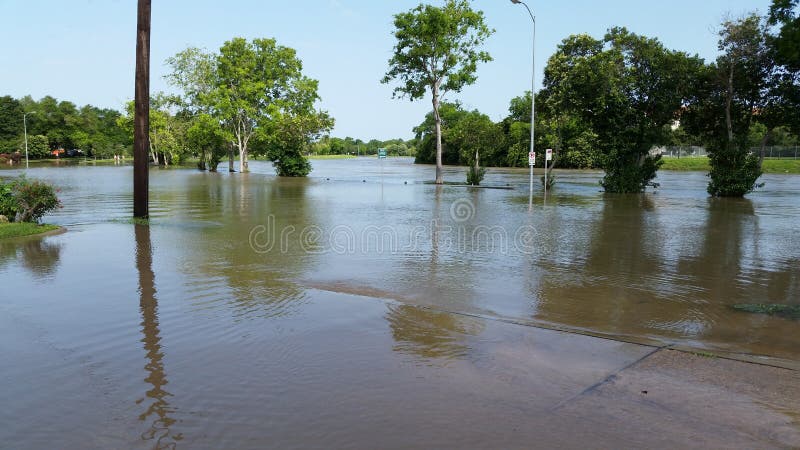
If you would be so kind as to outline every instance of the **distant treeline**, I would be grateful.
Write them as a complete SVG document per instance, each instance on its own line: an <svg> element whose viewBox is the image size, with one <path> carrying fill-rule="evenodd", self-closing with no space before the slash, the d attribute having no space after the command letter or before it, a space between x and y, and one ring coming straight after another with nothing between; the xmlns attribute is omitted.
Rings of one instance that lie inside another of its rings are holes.
<svg viewBox="0 0 800 450"><path fill-rule="evenodd" d="M0 99L0 153L24 152L24 131L23 114L27 125L28 151L30 159L43 158L50 156L52 150L61 149L68 150L81 149L85 155L103 158L110 157L116 154L129 154L132 143L132 136L118 123L122 114L117 110L87 105L80 107L70 101L60 101L48 95L37 101L28 96L18 99L3 95Z"/></svg>
<svg viewBox="0 0 800 450"><path fill-rule="evenodd" d="M319 155L377 155L379 149L385 149L390 156L414 156L416 152L417 139L412 139L405 141L401 139L394 139L382 141L375 139L366 142L360 139L355 139L351 137L341 138L325 136L311 146L311 150L312 154Z"/></svg>

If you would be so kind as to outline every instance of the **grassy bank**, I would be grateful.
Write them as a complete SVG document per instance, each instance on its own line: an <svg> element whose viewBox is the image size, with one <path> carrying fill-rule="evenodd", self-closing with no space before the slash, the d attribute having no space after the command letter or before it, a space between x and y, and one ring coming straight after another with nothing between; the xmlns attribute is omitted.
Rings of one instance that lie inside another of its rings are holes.
<svg viewBox="0 0 800 450"><path fill-rule="evenodd" d="M30 223L2 223L0 226L0 239L33 235L43 233L50 231L57 230L59 227L55 225L41 225Z"/></svg>
<svg viewBox="0 0 800 450"><path fill-rule="evenodd" d="M685 158L663 158L664 163L661 167L661 170L688 171L710 171L709 159L705 157L687 157ZM788 159L765 159L763 163L763 169L764 173L783 173L800 174L800 160Z"/></svg>
<svg viewBox="0 0 800 450"><path fill-rule="evenodd" d="M660 169L663 170L686 171L710 171L709 159L705 157L686 157L684 158L662 158L663 163Z"/></svg>
<svg viewBox="0 0 800 450"><path fill-rule="evenodd" d="M785 173L800 174L800 160L786 159L764 159L763 169L765 173Z"/></svg>

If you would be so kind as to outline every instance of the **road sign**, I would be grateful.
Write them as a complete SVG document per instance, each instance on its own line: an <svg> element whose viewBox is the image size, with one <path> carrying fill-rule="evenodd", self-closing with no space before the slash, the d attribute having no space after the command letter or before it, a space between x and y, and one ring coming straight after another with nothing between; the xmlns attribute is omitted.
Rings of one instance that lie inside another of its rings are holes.
<svg viewBox="0 0 800 450"><path fill-rule="evenodd" d="M529 166L535 166L536 154L535 152L529 152Z"/></svg>
<svg viewBox="0 0 800 450"><path fill-rule="evenodd" d="M382 149L378 149L378 157L381 158L386 158L387 154L387 153L386 149L380 148Z"/></svg>
<svg viewBox="0 0 800 450"><path fill-rule="evenodd" d="M552 160L552 156L553 152L552 149L546 149L546 161L550 161Z"/></svg>

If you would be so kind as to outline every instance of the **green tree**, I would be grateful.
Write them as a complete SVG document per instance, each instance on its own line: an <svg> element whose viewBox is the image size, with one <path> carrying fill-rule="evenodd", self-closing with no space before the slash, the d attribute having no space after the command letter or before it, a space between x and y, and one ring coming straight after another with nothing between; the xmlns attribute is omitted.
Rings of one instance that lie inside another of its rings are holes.
<svg viewBox="0 0 800 450"><path fill-rule="evenodd" d="M314 104L319 98L317 92L318 82L302 75L302 64L294 49L278 45L274 39L255 39L249 42L242 38L234 38L223 45L217 58L217 84L214 93L214 106L226 127L230 130L239 153L240 172L248 172L248 146L251 139L258 133L259 140L266 143L272 155L282 158L277 164L287 163L290 157L297 164L302 157L302 148L288 147L302 144L309 135L331 127L332 123L327 114L314 110ZM302 126L302 140L293 131L292 136L280 136L276 132L287 129L291 123Z"/></svg>
<svg viewBox="0 0 800 450"><path fill-rule="evenodd" d="M782 106L774 116L781 116L778 120L781 124L789 127L796 134L800 135L800 115L796 114L800 107L800 5L797 0L773 0L767 20L768 25L779 27L777 34L767 36L767 43L771 50L776 63L779 67L780 82L776 90L780 98L780 105Z"/></svg>
<svg viewBox="0 0 800 450"><path fill-rule="evenodd" d="M456 144L449 141L448 131L469 114L459 103L444 102L440 104L437 134L437 119L434 112L429 112L422 123L413 130L416 136L418 152L414 161L418 164L435 164L438 158L446 165L458 165L461 161L461 155ZM383 146L383 142L378 141L376 149ZM442 155L437 156L440 150Z"/></svg>
<svg viewBox="0 0 800 450"><path fill-rule="evenodd" d="M300 177L305 176L311 171L312 167L304 155L310 147L312 140L319 138L322 132L330 130L333 126L333 119L324 112L314 112L309 104L309 109L303 113L297 113L279 114L274 117L269 134L260 134L257 143L257 148L271 160L278 176Z"/></svg>
<svg viewBox="0 0 800 450"><path fill-rule="evenodd" d="M217 91L219 80L217 69L217 55L195 47L190 47L169 58L166 61L172 71L164 77L172 85L181 89L181 95L176 98L175 104L179 106L186 116L197 117L204 114L215 118L219 121L223 120L216 107ZM234 161L233 138L229 129L223 129L227 144L225 150L228 156L228 172L234 172ZM210 160L205 162L201 156L201 165L210 165ZM204 131L211 131L205 126L211 123L202 124ZM195 133L201 131L196 129ZM215 171L217 166L213 166ZM213 155L205 155L209 157Z"/></svg>
<svg viewBox="0 0 800 450"><path fill-rule="evenodd" d="M43 135L28 135L28 154L29 158L33 159L37 159L46 158L50 156L50 145L47 136Z"/></svg>
<svg viewBox="0 0 800 450"><path fill-rule="evenodd" d="M493 122L489 117L476 111L472 111L466 115L448 131L448 140L455 145L460 153L460 161L470 167L467 173L467 183L473 185L479 185L483 178L485 171L481 164L482 160L486 166L486 161L494 161L496 152L503 146L504 137L499 126Z"/></svg>
<svg viewBox="0 0 800 450"><path fill-rule="evenodd" d="M310 167L302 153L309 149L311 141L333 126L333 119L325 112L316 109L318 82L303 75L302 64L294 49L278 45L274 39L255 39L249 42L243 38L235 38L224 43L217 54L211 54L191 47L167 61L173 70L167 79L184 92L180 103L190 114L205 113L213 117L221 123L233 147L239 151L239 171L247 172L250 153L263 154L271 158L279 175L306 175ZM229 170L233 171L233 157L231 153Z"/></svg>
<svg viewBox="0 0 800 450"><path fill-rule="evenodd" d="M751 14L740 19L726 21L722 24L718 46L721 54L714 63L702 68L695 87L695 98L691 101L682 121L691 133L702 136L708 150L711 166L708 192L714 196L743 196L754 189L761 174L761 162L763 158L763 148L773 131L787 116L786 77L772 58L774 54L768 46L766 24L757 14ZM763 128L762 151L760 155L751 152L749 142L751 130L759 122Z"/></svg>
<svg viewBox="0 0 800 450"><path fill-rule="evenodd" d="M798 0L773 0L769 13L768 20L768 24L772 26L779 26L778 33L771 38L771 45L775 51L775 57L779 63L786 66L790 71L795 72L800 71L800 13L798 13Z"/></svg>
<svg viewBox="0 0 800 450"><path fill-rule="evenodd" d="M190 148L198 152L199 156L198 168L201 170L208 170L215 173L220 162L227 152L226 147L226 135L219 122L207 113L202 113L193 119L187 131L186 136L187 142Z"/></svg>
<svg viewBox="0 0 800 450"><path fill-rule="evenodd" d="M582 141L592 141L601 155L601 164L606 173L601 184L607 192L641 192L653 179L660 164L660 157L648 154L653 146L666 142L668 138L664 126L675 121L685 99L689 97L689 80L702 64L701 60L681 52L667 50L659 41L634 34L623 28L612 28L601 41L585 35L572 36L563 41L558 50L550 59L545 70L544 89L550 92L550 102L579 120L579 126L586 126L591 133L578 133Z"/></svg>
<svg viewBox="0 0 800 450"><path fill-rule="evenodd" d="M179 164L185 157L188 151L185 136L188 125L182 118L172 114L169 108L174 103L174 99L162 93L150 96L149 137L149 143L150 157L153 163L165 166ZM132 138L133 131L134 102L127 102L126 109L127 114L118 118L118 125L126 130Z"/></svg>
<svg viewBox="0 0 800 450"><path fill-rule="evenodd" d="M556 100L564 96L554 95L553 88L540 91L536 98L537 105L536 130L536 148L543 149L550 148L554 150L554 159L553 163L557 162L559 167L568 168L595 168L600 167L601 156L597 147L597 136L591 129L577 114L564 109ZM530 91L521 96L513 98L510 103L508 116L500 123L505 139L505 150L497 153L504 158L496 164L517 167L527 166L530 140L531 96ZM544 158L537 158L537 166L544 166ZM564 89L559 84L556 89Z"/></svg>
<svg viewBox="0 0 800 450"><path fill-rule="evenodd" d="M22 107L19 101L9 96L0 97L0 153L6 153L18 150L17 138L21 135L23 111Z"/></svg>
<svg viewBox="0 0 800 450"><path fill-rule="evenodd" d="M27 120L28 136L41 135L47 137L49 149L61 148L68 149L80 148L89 153L117 147L126 150L130 145L130 136L117 123L120 112L110 109L101 109L87 104L79 108L72 102L63 101L47 96L38 101L27 96L17 100L10 97L0 97L0 151L13 151L23 148L22 116L23 112L28 113Z"/></svg>
<svg viewBox="0 0 800 450"><path fill-rule="evenodd" d="M394 96L407 97L413 101L424 97L427 90L431 93L435 126L436 146L436 184L442 184L442 137L440 109L440 97L448 92L459 92L466 86L474 83L477 78L475 74L478 62L487 62L492 59L487 52L479 50L480 46L494 32L485 24L483 12L471 10L468 0L448 0L442 8L421 4L410 11L394 15L394 22L396 43L393 56L389 61L389 70L381 81L385 84L397 79L401 84L394 89Z"/></svg>

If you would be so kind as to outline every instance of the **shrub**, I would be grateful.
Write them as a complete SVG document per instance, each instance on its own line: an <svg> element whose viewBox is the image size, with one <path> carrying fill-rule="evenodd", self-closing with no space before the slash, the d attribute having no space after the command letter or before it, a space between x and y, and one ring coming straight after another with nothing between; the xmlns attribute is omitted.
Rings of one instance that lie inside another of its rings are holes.
<svg viewBox="0 0 800 450"><path fill-rule="evenodd" d="M13 220L16 214L16 202L13 193L13 182L7 183L0 182L0 215L5 216L10 220Z"/></svg>
<svg viewBox="0 0 800 450"><path fill-rule="evenodd" d="M468 185L479 186L484 177L486 170L484 167L480 167L476 168L475 166L470 166L467 172L467 177L466 181Z"/></svg>
<svg viewBox="0 0 800 450"><path fill-rule="evenodd" d="M293 153L287 152L282 155L282 158L272 161L278 175L282 177L303 177L309 174L312 168L311 165L305 157L298 153Z"/></svg>
<svg viewBox="0 0 800 450"><path fill-rule="evenodd" d="M721 145L717 147L709 147L709 160L711 167L709 174L710 180L707 189L708 193L716 197L741 197L757 188L762 187L764 183L757 183L758 178L762 175L762 171L758 156L751 153L744 146L726 145Z"/></svg>
<svg viewBox="0 0 800 450"><path fill-rule="evenodd" d="M28 154L31 159L44 158L50 157L50 146L49 140L47 136L41 135L29 135L28 140Z"/></svg>
<svg viewBox="0 0 800 450"><path fill-rule="evenodd" d="M9 183L0 183L0 214L12 218L16 222L38 222L46 214L61 206L53 186L44 182L36 180L31 181L21 175L19 178Z"/></svg>

